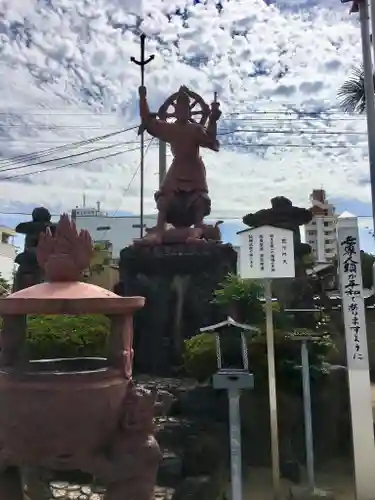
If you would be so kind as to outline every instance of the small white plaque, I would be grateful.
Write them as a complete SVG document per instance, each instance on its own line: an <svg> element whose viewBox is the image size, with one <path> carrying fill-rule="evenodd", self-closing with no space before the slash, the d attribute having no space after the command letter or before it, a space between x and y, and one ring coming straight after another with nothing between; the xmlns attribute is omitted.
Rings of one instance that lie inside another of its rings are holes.
<svg viewBox="0 0 375 500"><path fill-rule="evenodd" d="M238 233L240 241L240 277L247 279L264 279L291 278L295 277L294 245L293 232L290 230L278 228L270 226L263 226L258 228L246 229Z"/></svg>

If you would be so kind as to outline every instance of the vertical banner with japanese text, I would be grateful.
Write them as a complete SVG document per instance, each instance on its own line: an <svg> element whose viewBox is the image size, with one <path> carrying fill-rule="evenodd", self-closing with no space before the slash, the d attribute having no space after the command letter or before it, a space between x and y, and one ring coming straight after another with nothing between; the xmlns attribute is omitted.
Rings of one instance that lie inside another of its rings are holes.
<svg viewBox="0 0 375 500"><path fill-rule="evenodd" d="M343 314L345 326L347 351L348 367L357 368L369 369L365 309L363 290L358 230L353 232L353 228L347 228L339 227L338 236L338 247Z"/></svg>
<svg viewBox="0 0 375 500"><path fill-rule="evenodd" d="M358 225L357 218L346 212L338 218L337 227L337 234L339 265L339 272L342 301L342 312L344 321L347 359L347 367L349 388L355 484L355 497L359 500L373 500L375 490L375 476L374 472L375 456L371 386L369 368L365 306L362 279Z"/></svg>

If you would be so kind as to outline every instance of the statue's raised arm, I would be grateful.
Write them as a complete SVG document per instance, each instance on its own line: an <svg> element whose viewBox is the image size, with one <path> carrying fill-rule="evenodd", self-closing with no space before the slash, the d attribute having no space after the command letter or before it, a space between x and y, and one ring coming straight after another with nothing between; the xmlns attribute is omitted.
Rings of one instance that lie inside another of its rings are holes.
<svg viewBox="0 0 375 500"><path fill-rule="evenodd" d="M139 89L139 109L141 121L141 126L140 131L145 130L152 136L165 142L169 143L173 141L175 134L173 124L170 124L167 122L158 118L156 113L152 113L149 108L147 100L147 91L146 87L142 86Z"/></svg>
<svg viewBox="0 0 375 500"><path fill-rule="evenodd" d="M198 132L199 135L198 140L200 146L210 149L216 152L218 152L220 148L220 144L217 138L217 123L221 116L220 105L216 100L211 104L211 108L208 123L206 127L199 127Z"/></svg>

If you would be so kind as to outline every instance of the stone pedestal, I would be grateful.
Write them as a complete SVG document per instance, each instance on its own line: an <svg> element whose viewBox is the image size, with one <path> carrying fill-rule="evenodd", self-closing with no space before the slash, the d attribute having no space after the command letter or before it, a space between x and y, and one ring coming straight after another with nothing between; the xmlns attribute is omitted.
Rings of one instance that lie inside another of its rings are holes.
<svg viewBox="0 0 375 500"><path fill-rule="evenodd" d="M146 304L144 310L135 316L135 367L138 372L162 375L170 375L174 368L180 364L184 340L199 333L199 328L222 320L227 313L212 303L213 292L228 273L235 273L237 266L237 253L231 245L214 242L205 242L200 241L196 243L147 246L131 246L122 250L119 263L120 281L115 292L125 296L134 294L146 297Z"/></svg>

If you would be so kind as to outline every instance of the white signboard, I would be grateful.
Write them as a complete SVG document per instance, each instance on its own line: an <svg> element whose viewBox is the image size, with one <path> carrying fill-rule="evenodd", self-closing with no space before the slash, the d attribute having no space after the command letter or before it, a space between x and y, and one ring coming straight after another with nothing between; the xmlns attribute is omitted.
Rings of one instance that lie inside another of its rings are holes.
<svg viewBox="0 0 375 500"><path fill-rule="evenodd" d="M295 277L294 247L293 232L290 230L282 229L270 226L263 226L258 228L242 230L238 233L240 241L240 274L242 278L261 279L286 278L291 278Z"/></svg>

